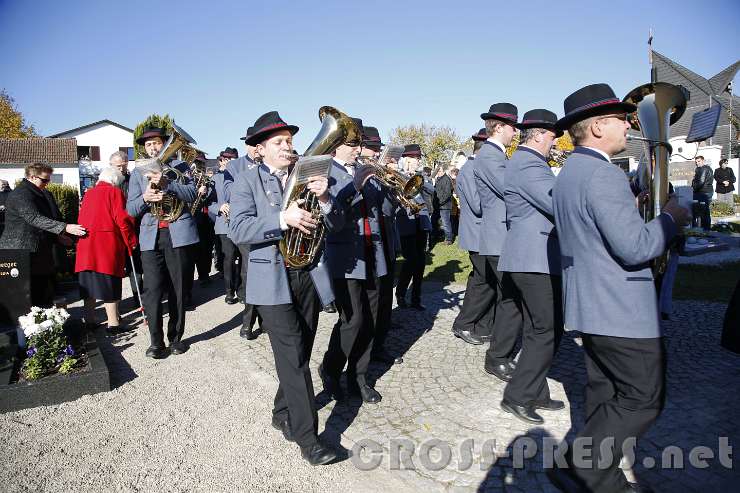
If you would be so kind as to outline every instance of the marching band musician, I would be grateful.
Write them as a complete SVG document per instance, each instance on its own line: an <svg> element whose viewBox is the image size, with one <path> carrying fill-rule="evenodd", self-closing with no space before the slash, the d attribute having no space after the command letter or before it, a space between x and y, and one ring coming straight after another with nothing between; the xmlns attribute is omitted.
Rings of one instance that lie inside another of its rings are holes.
<svg viewBox="0 0 740 493"><path fill-rule="evenodd" d="M285 210L281 210L282 197L293 157L292 138L299 128L285 123L275 110L258 117L245 143L255 146L255 155L259 164L242 172L232 186L230 198L230 235L236 243L249 245L248 256L244 257L250 264L246 286L246 302L252 304L261 315L272 347L280 386L275 397L272 426L282 431L286 439L299 444L303 458L313 465L325 464L336 459L336 451L318 440L318 420L309 365L319 314L322 308L321 299L333 299L330 279L324 260L302 269L288 268L277 245L287 228L296 228L307 233L317 225L311 214L294 203ZM317 196L327 229L342 227L344 215L328 191L327 177L310 177L306 187Z"/></svg>
<svg viewBox="0 0 740 493"><path fill-rule="evenodd" d="M389 239L383 224L383 206L386 196L384 189L375 181L367 182L374 172L371 166L365 166L355 169L353 165L360 153L361 141L344 143L336 149L330 180L332 191L345 211L347 217L343 228L328 233L326 240L326 255L333 281L339 319L333 328L329 344L319 370L325 390L337 401L344 398L338 381L343 369L347 365L348 389L351 393L359 394L365 403L378 403L383 397L370 384L366 377L371 355L378 318L380 290L383 278L389 274L386 252ZM361 129L361 121L353 119Z"/></svg>
<svg viewBox="0 0 740 493"><path fill-rule="evenodd" d="M217 238L215 236L214 224L209 216L207 206L210 201L215 200L215 195L212 186L208 186L204 185L203 194L205 199L201 207L194 211L194 216L200 240L195 250L194 266L197 270L199 283L201 287L207 286L210 282L210 273L212 266L212 255L214 243ZM195 161L199 167L203 167L203 172L206 173L205 166L207 159L204 153L198 152ZM191 168L191 175L194 173Z"/></svg>
<svg viewBox="0 0 740 493"><path fill-rule="evenodd" d="M379 295L377 320L376 329L371 352L371 360L387 364L400 363L404 360L400 357L393 357L385 350L384 345L388 332L392 325L393 286L394 282L395 260L397 255L395 215L397 206L386 198L382 209L387 241L386 258L388 262L389 275L382 277ZM369 126L363 126L360 157L377 161L383 145L377 128Z"/></svg>
<svg viewBox="0 0 740 493"><path fill-rule="evenodd" d="M562 317L560 265L560 254L553 216L552 193L555 177L548 163L550 150L555 141L563 132L554 128L558 117L544 108L527 111L518 127L522 133L519 145L507 164L504 176L505 188L505 202L509 229L504 242L498 266L500 272L508 272L518 292L524 317L522 348L515 370L505 389L501 407L525 422L540 424L545 422L536 409L552 411L564 409L564 402L551 399L546 377L562 334Z"/></svg>
<svg viewBox="0 0 740 493"><path fill-rule="evenodd" d="M595 84L579 89L564 100L565 115L558 123L558 128L567 129L576 147L566 162L553 187L553 209L561 256L565 328L581 332L588 380L585 409L585 425L574 440L589 441L592 452L586 461L574 463L572 453L567 455L570 469L552 469L547 472L553 483L564 491L638 491L637 487L628 483L619 467L625 440L643 435L663 409L665 395L665 350L661 333L655 287L649 261L665 252L671 239L688 221L688 212L672 199L663 208L661 214L648 223L643 222L625 174L610 162L611 157L625 149L629 125L628 114L636 110L634 105L621 102L607 84Z"/></svg>
<svg viewBox="0 0 740 493"><path fill-rule="evenodd" d="M406 293L411 283L411 308L423 312L425 308L421 302L421 289L426 261L426 248L432 228L430 213L425 201L420 194L414 200L422 207L418 212L402 207L398 208L396 219L397 228L402 254L404 259L396 288L396 297L398 306L404 308L408 306L406 302ZM420 146L411 143L404 151L403 156L407 160L411 158L421 158Z"/></svg>
<svg viewBox="0 0 740 493"><path fill-rule="evenodd" d="M132 171L128 191L127 212L136 219L140 219L139 236L145 290L142 297L151 340L145 355L156 359L167 357L168 352L164 342L161 301L163 294L169 290L168 303L169 317L167 335L169 342L169 353L177 355L186 351L187 347L182 341L185 325L185 306L184 297L188 276L193 259L192 248L199 240L195 222L186 209L177 220L170 222L160 220L149 212L151 204L160 202L165 194L173 194L186 203L192 203L196 196L195 186L189 178L185 177L184 184L169 181L162 173L149 173L145 176L138 167ZM162 128L149 127L135 142L144 146L146 154L154 159L162 149L166 136ZM152 184L157 184L157 189L153 188Z"/></svg>
<svg viewBox="0 0 740 493"><path fill-rule="evenodd" d="M461 168L456 181L456 192L460 200L459 248L468 251L472 269L468 278L462 306L453 324L453 334L470 344L477 345L490 341L494 321L496 292L493 287L492 276L484 258L478 253L480 241L480 231L482 220L480 200L474 175L475 158L487 138L486 131L483 127L472 137L474 144L474 153Z"/></svg>
<svg viewBox="0 0 740 493"><path fill-rule="evenodd" d="M479 254L484 257L496 292L496 300L494 324L491 342L486 353L484 370L507 383L510 379L515 367L513 359L515 345L522 328L522 317L518 304L516 291L508 274L500 271L498 267L501 251L507 231L506 207L504 201L504 176L507 158L506 151L516 133L517 109L512 103L498 103L491 106L488 112L481 114L488 136L475 159L474 174L479 196L481 201L482 221L479 248Z"/></svg>
<svg viewBox="0 0 740 493"><path fill-rule="evenodd" d="M249 262L246 260L249 255L249 245L245 244L240 244L231 237L229 229L228 237L237 247L241 260L241 281L240 286L237 290L237 296L244 303L244 307L242 317L242 325L240 329L240 337L250 340L254 340L257 336L253 329L255 322L261 318L253 306L245 301L245 292L248 273ZM234 182L243 172L256 166L254 159L255 146L247 143L253 132L253 127L249 127L246 132L246 136L239 138L245 141L246 153L244 156L238 157L229 161L224 171L224 176L223 193L226 204L230 203L230 189Z"/></svg>
<svg viewBox="0 0 740 493"><path fill-rule="evenodd" d="M236 293L241 283L237 262L240 257L239 251L235 245L228 236L229 230L229 219L230 205L226 198L224 186L227 174L225 170L230 161L238 158L238 151L228 146L218 157L219 168L212 178L216 197L209 207L210 214L215 217L214 231L217 236L217 243L220 243L224 257L222 271L224 276L225 290L225 303L234 304L238 302Z"/></svg>

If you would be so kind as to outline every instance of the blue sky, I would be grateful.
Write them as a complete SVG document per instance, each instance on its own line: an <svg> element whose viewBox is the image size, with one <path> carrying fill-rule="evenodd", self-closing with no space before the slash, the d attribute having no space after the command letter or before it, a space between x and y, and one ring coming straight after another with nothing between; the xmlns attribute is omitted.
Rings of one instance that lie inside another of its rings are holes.
<svg viewBox="0 0 740 493"><path fill-rule="evenodd" d="M170 113L211 156L228 145L243 149L238 139L260 114L275 109L290 123L301 126L295 147L302 152L319 130L318 107L330 104L379 128L384 139L393 127L415 123L447 125L466 136L483 126L479 116L493 102L508 101L518 105L520 112L542 106L562 115L562 101L569 93L592 82L609 82L620 97L649 78L646 50L647 29L654 28L654 49L708 78L740 58L740 1L646 1L486 2L386 1L362 2L325 0L320 2L188 1L42 1L0 0L0 85L11 94L26 117L45 136L105 118L133 127L150 113ZM740 81L735 80L735 94L740 93Z"/></svg>

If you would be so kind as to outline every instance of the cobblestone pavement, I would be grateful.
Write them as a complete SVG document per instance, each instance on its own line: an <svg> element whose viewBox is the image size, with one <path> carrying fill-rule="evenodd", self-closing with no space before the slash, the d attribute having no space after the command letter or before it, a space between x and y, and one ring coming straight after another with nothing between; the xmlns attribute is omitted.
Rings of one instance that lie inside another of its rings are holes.
<svg viewBox="0 0 740 493"><path fill-rule="evenodd" d="M394 309L393 318L399 327L391 331L387 346L392 354L404 355L404 363L390 367L373 364L371 373L384 400L378 405L363 405L359 400L336 404L320 392L320 426L325 425L332 437L340 434L358 446L370 439L383 447L381 468L391 470L417 491L555 491L543 472L542 444L547 441L560 442L573 425L582 427L585 373L579 339L566 334L548 378L553 397L568 402L565 411L544 413L545 426L531 428L499 408L504 384L483 371L482 366L486 346L471 346L452 336L450 330L464 293L462 286L427 285L424 297L427 312ZM665 324L668 359L667 408L638 446L636 476L657 491L727 491L740 480L737 469L724 467L718 462L719 437L728 437L731 445L740 443L739 409L740 357L719 348L719 341L725 305L695 302L677 302L675 319ZM268 338L262 335L255 341L235 343L233 333L219 340L222 349L276 376ZM311 363L317 393L322 389L317 369L337 315L322 314ZM659 466L663 449L672 445L682 448L685 468L669 470L642 466L655 458ZM705 469L689 466L689 451L695 446L707 446L716 454ZM409 451L410 462L391 463L391 449ZM484 452L495 439L495 450L499 457L491 468L490 454ZM422 449L435 443L435 439L442 445L429 455ZM526 443L538 445L533 458L523 447ZM442 455L445 443L452 454L448 465ZM379 454L359 454L363 462ZM518 445L524 453L511 453ZM627 478L634 479L633 471L627 470ZM522 436L533 440L513 442ZM518 463L522 455L530 458Z"/></svg>
<svg viewBox="0 0 740 493"><path fill-rule="evenodd" d="M148 341L143 329L113 340L116 362L112 371L115 389L70 403L0 415L0 436L9 447L6 463L21 463L27 490L55 490L55 479L91 491L113 476L115 489L152 491L227 490L277 491L354 491L555 492L543 473L543 444L559 442L572 428L582 426L585 373L579 339L565 335L548 380L553 397L567 402L565 411L544 413L545 425L529 427L498 408L505 385L481 370L486 346L470 346L449 332L462 300L464 286L426 283L423 299L427 312L394 309L393 317L398 327L389 332L388 350L405 358L401 365L371 367L371 374L384 398L379 405L362 405L359 399L337 404L322 392L317 370L337 315L322 313L311 364L320 412L319 428L326 440L347 448L351 458L326 468L309 468L269 424L269 410L277 381L267 334L251 342L239 338L240 307L225 305L219 281L206 289L196 287L197 311L188 313L186 340L192 348L184 355L156 362L142 357ZM659 492L737 490L740 478L736 470L720 464L720 437L728 437L731 446L740 443L740 392L740 357L719 347L723 304L677 301L675 320L664 324L668 351L667 408L638 446L636 476ZM671 469L643 466L673 444L683 449L684 468ZM150 433L147 421L155 409L169 425L157 422L148 468L142 473L143 452L136 438ZM698 445L715 452L704 469L689 466L689 452ZM95 430L90 438L81 438L59 451L69 431L79 427ZM375 457L381 461L373 470L362 471ZM96 451L91 455L80 454L77 449ZM177 431L172 422L186 424ZM449 449L450 461L442 455Z"/></svg>

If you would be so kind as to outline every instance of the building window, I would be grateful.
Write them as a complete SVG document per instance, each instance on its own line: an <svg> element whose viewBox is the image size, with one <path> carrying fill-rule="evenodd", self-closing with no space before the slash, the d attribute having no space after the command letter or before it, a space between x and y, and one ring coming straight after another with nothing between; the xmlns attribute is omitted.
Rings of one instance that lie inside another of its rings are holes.
<svg viewBox="0 0 740 493"><path fill-rule="evenodd" d="M134 148L132 147L119 147L119 151L122 151L127 153L128 158L129 162L134 160Z"/></svg>
<svg viewBox="0 0 740 493"><path fill-rule="evenodd" d="M100 161L100 146L77 146L77 156L79 160L86 158L90 159L92 161Z"/></svg>
<svg viewBox="0 0 740 493"><path fill-rule="evenodd" d="M63 182L63 174L59 173L52 173L50 179L51 177L51 183L55 183L62 184Z"/></svg>

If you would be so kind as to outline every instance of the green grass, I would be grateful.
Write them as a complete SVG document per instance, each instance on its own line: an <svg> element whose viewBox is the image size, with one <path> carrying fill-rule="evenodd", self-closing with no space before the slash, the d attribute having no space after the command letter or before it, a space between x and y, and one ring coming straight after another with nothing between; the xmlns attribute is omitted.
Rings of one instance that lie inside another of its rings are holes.
<svg viewBox="0 0 740 493"><path fill-rule="evenodd" d="M740 261L720 266L680 265L677 275L673 293L675 299L701 300L719 302L728 302L740 277ZM441 242L436 245L431 253L427 255L427 263L424 279L445 284L453 283L465 284L471 268L468 253L459 249L456 242L448 246ZM402 261L399 257L398 268Z"/></svg>

